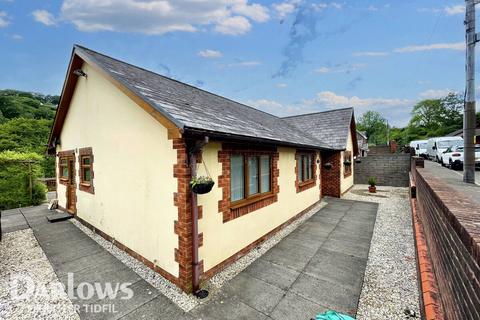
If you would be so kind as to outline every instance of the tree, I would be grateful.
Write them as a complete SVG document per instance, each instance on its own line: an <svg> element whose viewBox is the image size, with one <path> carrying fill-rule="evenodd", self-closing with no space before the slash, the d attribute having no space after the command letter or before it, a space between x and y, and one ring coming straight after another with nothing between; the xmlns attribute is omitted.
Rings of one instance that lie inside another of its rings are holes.
<svg viewBox="0 0 480 320"><path fill-rule="evenodd" d="M369 144L376 145L386 144L387 142L388 125L386 119L382 117L380 113L375 111L366 111L362 116L357 123L357 127L359 131L365 131L368 138Z"/></svg>
<svg viewBox="0 0 480 320"><path fill-rule="evenodd" d="M42 120L19 118L8 121L4 124L0 124L0 151L33 152L39 155L44 156L45 153L52 121L43 119ZM53 157L43 157L41 163L44 172L47 177L51 177L55 176L55 166Z"/></svg>
<svg viewBox="0 0 480 320"><path fill-rule="evenodd" d="M463 100L458 94L450 93L447 96L441 99L429 99L418 102L414 107L412 113L412 117L407 127L409 131L409 136L413 139L434 137L435 136L443 136L462 127L463 117L462 111L463 109Z"/></svg>
<svg viewBox="0 0 480 320"><path fill-rule="evenodd" d="M27 153L22 153L11 151L0 152L0 210L15 208L19 206L37 205L41 203L45 200L46 190L46 186L37 180L43 176L42 167L40 164L43 158L39 155L33 152Z"/></svg>

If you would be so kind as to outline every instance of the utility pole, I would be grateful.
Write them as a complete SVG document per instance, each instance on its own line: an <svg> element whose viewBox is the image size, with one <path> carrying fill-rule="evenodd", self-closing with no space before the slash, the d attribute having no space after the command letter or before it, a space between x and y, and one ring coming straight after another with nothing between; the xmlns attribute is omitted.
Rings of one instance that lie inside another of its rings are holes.
<svg viewBox="0 0 480 320"><path fill-rule="evenodd" d="M480 37L476 34L475 27L475 5L480 2L479 0L466 0L465 26L466 32L466 87L464 107L463 135L464 141L464 162L463 181L467 183L475 183L475 148L474 141L476 104L475 99L475 45Z"/></svg>

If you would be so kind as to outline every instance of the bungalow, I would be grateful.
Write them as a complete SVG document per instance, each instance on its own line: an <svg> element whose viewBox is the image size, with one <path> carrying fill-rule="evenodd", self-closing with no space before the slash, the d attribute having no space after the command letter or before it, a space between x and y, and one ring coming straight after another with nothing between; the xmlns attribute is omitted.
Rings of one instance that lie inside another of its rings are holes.
<svg viewBox="0 0 480 320"><path fill-rule="evenodd" d="M325 195L339 196L353 184L354 156L357 152L353 108L282 119L247 106L76 45L73 49L62 93L49 140L49 153L56 156L57 172L57 194L59 205L81 222L187 292L198 291L199 284L227 266L313 206ZM211 177L216 184L209 193L198 195L191 190L191 179L199 175Z"/></svg>

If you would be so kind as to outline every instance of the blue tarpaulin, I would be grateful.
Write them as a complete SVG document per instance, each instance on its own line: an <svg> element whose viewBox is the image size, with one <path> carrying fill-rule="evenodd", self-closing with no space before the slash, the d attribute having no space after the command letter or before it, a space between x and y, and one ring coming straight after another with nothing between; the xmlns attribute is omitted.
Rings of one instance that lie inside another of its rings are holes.
<svg viewBox="0 0 480 320"><path fill-rule="evenodd" d="M327 311L326 313L320 314L316 316L315 320L355 320L355 319L347 315L341 314L334 311Z"/></svg>

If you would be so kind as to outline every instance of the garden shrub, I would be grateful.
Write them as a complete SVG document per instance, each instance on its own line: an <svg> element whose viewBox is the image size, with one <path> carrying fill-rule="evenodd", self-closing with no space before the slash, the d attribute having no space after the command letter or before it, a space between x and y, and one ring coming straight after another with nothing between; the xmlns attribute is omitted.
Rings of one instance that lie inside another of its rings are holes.
<svg viewBox="0 0 480 320"><path fill-rule="evenodd" d="M45 185L37 180L43 176L43 171L42 164L43 158L35 152L25 153L10 151L0 152L0 210L3 210L22 206L37 205L41 203L45 200L47 190ZM31 162L32 188L32 198L30 198L30 190L29 186L30 174L27 162Z"/></svg>

